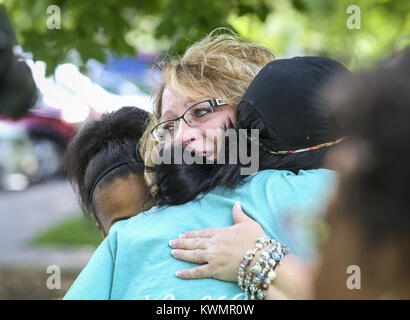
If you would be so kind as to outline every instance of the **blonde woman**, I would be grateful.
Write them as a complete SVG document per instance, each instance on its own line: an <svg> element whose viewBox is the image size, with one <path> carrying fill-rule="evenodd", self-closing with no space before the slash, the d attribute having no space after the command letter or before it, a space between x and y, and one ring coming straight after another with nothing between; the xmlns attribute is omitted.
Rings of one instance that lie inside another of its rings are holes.
<svg viewBox="0 0 410 320"><path fill-rule="evenodd" d="M236 200L240 199L243 209L265 229L258 227L250 229L247 235L253 242L263 232L272 238L280 239L287 234L279 224L278 214L293 205L306 206L321 195L333 176L325 170L309 170L298 174L282 170L265 170L244 179L241 185L230 189L215 185L197 200L185 202L199 191L196 184L191 184L192 194L181 179L173 181L170 173L168 182L158 180L158 175L147 174L148 184L157 183L157 188L162 196L166 184L187 193L180 205L175 205L173 191L169 194L172 201L166 206L159 206L126 221L117 222L66 295L65 299L242 299L248 297L235 282L214 279L182 280L174 272L196 265L172 258L169 252L168 242L186 231L204 228L221 228L233 224L231 210ZM236 108L249 85L255 77L273 58L272 51L259 45L244 42L232 36L218 35L208 37L190 47L183 56L162 66L162 82L155 96L155 111L142 143L142 151L148 167L152 167L160 153L155 153L158 144L164 148L180 147L210 162L215 161L221 151L217 142L224 130L236 124ZM268 298L309 297L309 293L304 284L306 277L298 260L292 256L280 268L291 272L280 280L292 285L288 292L279 291L272 285L267 292L257 293L259 298L266 293ZM286 242L292 253L297 253L297 247L290 239ZM201 185L200 179L190 172L190 176ZM297 296L288 295L290 291L297 292Z"/></svg>
<svg viewBox="0 0 410 320"><path fill-rule="evenodd" d="M151 120L140 142L142 155L148 168L154 166L159 151L158 138L164 131L173 127L172 133L164 141L165 145L174 143L182 145L199 154L205 154L209 158L215 158L218 139L229 124L236 122L236 109L248 86L261 69L267 64L274 59L274 54L270 49L254 43L246 42L233 35L222 34L218 35L216 30L202 40L190 46L182 57L172 59L159 65L162 81L158 86L152 97L154 108ZM146 179L149 186L154 183L155 175L151 170L146 170ZM187 119L193 120L194 124L189 125ZM198 111L202 113L200 119L197 115ZM184 114L180 120L174 120Z"/></svg>

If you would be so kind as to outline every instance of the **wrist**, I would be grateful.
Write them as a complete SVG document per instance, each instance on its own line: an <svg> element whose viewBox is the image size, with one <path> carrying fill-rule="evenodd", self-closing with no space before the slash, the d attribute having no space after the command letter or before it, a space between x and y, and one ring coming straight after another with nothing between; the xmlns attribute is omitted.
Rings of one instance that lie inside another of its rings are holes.
<svg viewBox="0 0 410 320"><path fill-rule="evenodd" d="M275 240L265 238L263 243L256 243L259 245L252 253L252 261L248 261L248 265L244 266L243 262L238 272L242 272L238 277L238 283L243 291L247 293L251 292L251 300L257 299L262 300L265 298L269 286L276 278L276 272L274 271L277 266L282 263L282 259L288 252L288 248Z"/></svg>
<svg viewBox="0 0 410 320"><path fill-rule="evenodd" d="M251 249L248 250L245 255L242 259L239 266L237 273L238 277L237 278L239 287L244 291L246 291L249 286L249 283L251 279L249 277L250 274L247 269L251 264L255 257L255 256L259 250L265 247L269 244L270 240L268 238L264 237L265 238L257 238L256 241L255 247L253 250Z"/></svg>

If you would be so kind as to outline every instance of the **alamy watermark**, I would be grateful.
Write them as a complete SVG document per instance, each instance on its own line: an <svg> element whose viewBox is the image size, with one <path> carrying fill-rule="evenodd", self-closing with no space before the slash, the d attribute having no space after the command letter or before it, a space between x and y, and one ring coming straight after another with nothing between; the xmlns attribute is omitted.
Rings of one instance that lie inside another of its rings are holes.
<svg viewBox="0 0 410 320"><path fill-rule="evenodd" d="M356 5L351 5L346 8L346 13L349 14L348 19L347 17L346 24L347 28L351 30L354 29L360 29L361 27L361 14L360 7Z"/></svg>
<svg viewBox="0 0 410 320"><path fill-rule="evenodd" d="M59 266L55 265L50 265L49 267L48 265L46 272L51 275L47 278L46 283L47 288L51 290L57 289L61 289L61 270Z"/></svg>
<svg viewBox="0 0 410 320"><path fill-rule="evenodd" d="M201 131L195 128L190 128L184 131L179 139L181 141L189 141L194 138L195 142L190 144L186 147L178 147L175 141L173 149L170 144L158 144L151 153L151 159L154 164L184 164L241 164L240 175L250 175L259 171L259 129L251 129L249 137L247 129L238 129L240 130L230 129L225 130L219 129L207 129L204 137ZM192 149L189 145L193 145Z"/></svg>
<svg viewBox="0 0 410 320"><path fill-rule="evenodd" d="M59 6L55 5L51 5L47 7L47 14L52 14L47 18L46 25L49 30L50 29L61 29L61 11Z"/></svg>
<svg viewBox="0 0 410 320"><path fill-rule="evenodd" d="M350 290L360 290L361 288L361 270L359 266L355 265L349 265L346 270L347 275L348 274L352 274L347 278L346 283L346 287Z"/></svg>

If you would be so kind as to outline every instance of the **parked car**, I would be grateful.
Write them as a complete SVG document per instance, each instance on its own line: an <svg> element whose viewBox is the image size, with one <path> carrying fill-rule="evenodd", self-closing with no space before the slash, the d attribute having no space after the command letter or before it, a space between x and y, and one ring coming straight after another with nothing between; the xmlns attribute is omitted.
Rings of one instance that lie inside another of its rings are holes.
<svg viewBox="0 0 410 320"><path fill-rule="evenodd" d="M35 179L35 175L38 169L38 162L34 152L34 146L25 129L11 124L3 120L0 120L0 185L1 189L12 190L20 190L26 187Z"/></svg>
<svg viewBox="0 0 410 320"><path fill-rule="evenodd" d="M6 116L0 116L0 120L27 132L32 145L32 151L37 160L37 169L30 177L29 182L45 180L63 172L64 151L69 140L74 133L76 126L81 124L88 119L98 119L102 113L114 111L124 106L133 105L150 111L150 99L148 94L140 90L134 82L139 82L134 79L129 80L122 74L136 63L131 58L121 62L120 68L112 68L105 72L105 66L101 64L90 65L90 71L96 76L92 80L80 72L76 65L68 63L62 64L56 68L54 77L45 77L45 64L40 62L28 62L33 74L38 90L39 96L35 107L22 117L16 119ZM147 82L148 63L137 62L137 68L127 73L127 77L143 75L142 82Z"/></svg>
<svg viewBox="0 0 410 320"><path fill-rule="evenodd" d="M40 181L62 173L63 171L63 158L64 150L68 142L74 131L75 125L71 123L65 122L62 118L61 110L47 107L43 107L30 110L26 115L17 119L9 118L11 117L0 116L0 120L2 120L17 128L25 130L33 146L33 152L38 162L38 166L36 171L30 179L32 181Z"/></svg>

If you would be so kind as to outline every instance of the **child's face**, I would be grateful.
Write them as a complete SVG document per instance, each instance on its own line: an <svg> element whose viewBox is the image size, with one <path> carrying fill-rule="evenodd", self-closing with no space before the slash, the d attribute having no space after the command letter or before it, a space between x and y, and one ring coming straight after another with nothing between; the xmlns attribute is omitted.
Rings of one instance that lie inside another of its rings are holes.
<svg viewBox="0 0 410 320"><path fill-rule="evenodd" d="M147 186L142 175L137 175L131 174L127 177L123 178L116 178L109 184L101 188L97 188L94 195L96 214L101 224L96 226L101 230L104 238L108 234L110 227L117 221L127 219L140 213L143 200ZM147 206L144 210L149 210Z"/></svg>

